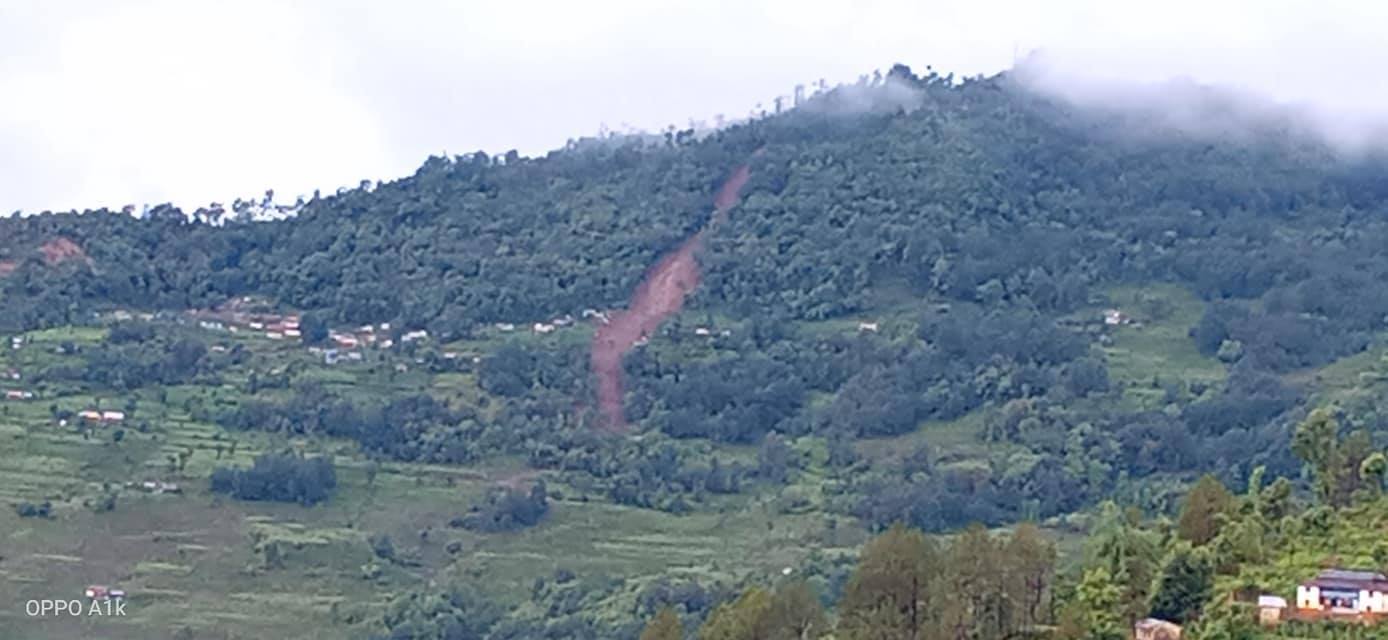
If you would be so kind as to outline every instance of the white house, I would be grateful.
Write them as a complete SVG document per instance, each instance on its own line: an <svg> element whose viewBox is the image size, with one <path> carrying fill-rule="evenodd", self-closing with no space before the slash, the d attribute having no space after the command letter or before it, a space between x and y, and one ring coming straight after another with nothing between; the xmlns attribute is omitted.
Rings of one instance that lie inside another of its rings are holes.
<svg viewBox="0 0 1388 640"><path fill-rule="evenodd" d="M1335 569L1328 569L1320 572L1317 577L1298 586L1297 590L1296 605L1298 609L1346 614L1369 613L1388 613L1388 578L1379 572Z"/></svg>
<svg viewBox="0 0 1388 640"><path fill-rule="evenodd" d="M879 324L876 322L860 322L857 329L861 332L877 332L879 329Z"/></svg>

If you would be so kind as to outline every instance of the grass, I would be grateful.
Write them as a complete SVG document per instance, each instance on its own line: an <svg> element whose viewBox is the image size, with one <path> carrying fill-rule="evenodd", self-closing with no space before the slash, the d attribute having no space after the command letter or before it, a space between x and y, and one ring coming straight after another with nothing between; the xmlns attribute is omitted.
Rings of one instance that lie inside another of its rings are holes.
<svg viewBox="0 0 1388 640"><path fill-rule="evenodd" d="M1125 401L1135 408L1159 408L1163 403L1164 391L1152 381L1170 382L1179 381L1202 382L1214 388L1225 379L1225 368L1218 360L1205 356L1198 351L1188 332L1199 320L1203 312L1203 303L1187 290L1174 285L1151 285L1142 287L1117 287L1106 292L1110 305L1126 313L1134 320L1134 324L1109 327L1112 343L1102 348L1112 382L1122 390Z"/></svg>
<svg viewBox="0 0 1388 640"><path fill-rule="evenodd" d="M168 638L186 626L195 637L362 638L392 595L455 577L475 582L510 606L522 606L534 581L561 568L583 575L622 577L626 598L657 577L686 576L732 584L750 576L770 579L815 551L852 554L867 534L858 523L825 513L825 442L811 436L791 442L811 462L789 485L707 500L694 513L678 515L617 505L547 475L549 486L562 494L542 525L516 533L485 535L446 526L494 485L526 470L520 460L495 459L467 467L368 461L352 442L254 432L232 433L197 418L188 407L234 405L250 372L300 366L304 377L364 397L424 391L458 406L476 407L485 396L472 372L431 374L410 358L372 353L365 362L328 367L299 347L244 334L214 334L212 341L243 344L253 352L249 364L226 372L220 386L184 385L124 394L49 384L38 401L0 404L0 603L0 627L8 638L95 637ZM1221 381L1224 367L1196 352L1185 332L1199 317L1199 300L1176 288L1110 291L1112 302L1145 322L1143 328L1120 327L1104 352L1113 379L1134 403L1148 401L1138 389L1155 375ZM236 501L209 493L205 480L217 465L248 465L257 454L287 447L335 457L340 488L328 502L313 507ZM978 464L1000 449L980 439L987 413L978 411L953 420L924 422L910 434L856 442L860 456L886 464L928 443L946 464ZM22 615L25 599L72 596L91 583L117 584L131 592L127 617L102 623L81 619L36 622ZM0 371L13 366L27 373L78 360L50 347L99 341L105 330L85 327L30 333L28 347L0 352ZM880 322L880 331L863 339L908 340L930 300L913 300L856 319L798 324L803 334L858 333L858 320ZM482 357L509 340L570 347L591 341L591 327L581 325L546 336L481 330L477 338L428 347ZM685 358L710 357L709 341L691 333L706 324L738 334L743 328L729 319L698 313L681 318L684 335L656 337L650 346ZM136 404L119 443L110 428L86 433L56 424L49 407L74 411L97 406L122 409L132 397ZM373 535L389 535L403 562L368 580L361 567L376 560L367 541ZM124 485L146 479L178 482L185 491L178 495L150 495ZM10 504L52 500L55 519L20 518ZM729 460L755 463L756 447L701 444ZM115 510L98 512L84 504L110 491L118 495ZM266 557L271 546L281 555L278 565ZM484 416L502 406L494 399Z"/></svg>

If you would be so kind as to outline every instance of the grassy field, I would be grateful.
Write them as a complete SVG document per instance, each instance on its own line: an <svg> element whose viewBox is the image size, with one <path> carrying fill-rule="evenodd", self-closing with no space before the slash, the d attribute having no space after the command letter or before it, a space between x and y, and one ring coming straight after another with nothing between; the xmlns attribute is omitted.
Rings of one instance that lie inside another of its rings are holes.
<svg viewBox="0 0 1388 640"><path fill-rule="evenodd" d="M826 513L823 489L830 480L821 439L807 436L791 443L811 462L787 487L757 487L745 494L712 498L688 516L622 506L504 458L464 467L368 461L353 442L226 430L195 418L194 407L228 406L240 400L250 371L271 372L292 368L299 378L360 397L424 391L453 404L480 407L484 395L473 372L431 373L412 357L371 353L363 362L330 367L300 346L221 332L208 340L251 349L249 364L225 372L219 385L192 384L118 394L75 386L36 389L39 398L0 405L0 628L6 638L98 637L103 638L346 638L367 636L391 596L433 581L464 578L511 603L524 599L534 581L558 570L623 578L627 597L657 577L686 576L729 583L776 575L816 552L851 554L868 534L855 520ZM1197 353L1185 332L1199 317L1201 303L1179 288L1110 291L1109 300L1142 324L1113 328L1103 352L1124 402L1149 406L1154 376L1221 382L1223 366ZM208 492L207 477L218 465L247 465L259 453L289 448L335 457L340 488L328 502L312 507L231 500ZM544 477L558 496L542 525L514 534L484 535L446 526L497 483ZM947 463L985 462L1000 450L980 440L987 413L979 411L952 421L924 423L911 434L857 442L858 454L880 465L928 444ZM113 584L130 591L126 618L31 620L22 609L29 598L77 598L87 584ZM78 360L59 349L100 342L105 331L82 326L28 334L25 348L0 352L0 368L30 372ZM800 332L858 332L858 320L880 322L879 340L912 340L914 321L931 304L923 300L850 320L804 324ZM429 347L471 360L512 339L559 345L591 341L591 328L578 326L544 336L483 330L475 338ZM129 412L118 441L115 426L84 430L58 424L53 411L77 411L95 407ZM675 357L707 357L703 340L654 338L651 345ZM369 538L390 535L400 561L392 563L374 558ZM52 502L53 518L20 518L11 504ZM680 320L685 334L704 324L739 331L731 320L691 315ZM707 444L728 460L755 461L756 448ZM183 493L155 495L137 488L144 479L179 483ZM1067 552L1076 536L1055 532ZM5 388L27 388L23 379L5 383ZM115 495L114 510L101 509L109 495Z"/></svg>
<svg viewBox="0 0 1388 640"><path fill-rule="evenodd" d="M300 376L360 396L422 390L453 402L475 405L481 393L473 373L428 374L421 366L401 372L393 366L410 360L371 355L364 362L328 368L300 347L241 335L220 334L217 341L249 347L254 355L247 369L227 371L220 386L188 385L118 394L73 388L38 388L38 399L0 403L0 598L0 624L6 638L98 637L105 638L337 638L366 636L391 596L443 576L459 576L486 586L489 593L517 603L535 580L563 568L579 574L630 578L629 591L658 576L690 575L733 581L798 564L810 548L823 547L824 515L777 512L774 495L747 494L718 500L715 508L685 516L616 505L548 478L560 496L542 526L513 535L483 535L445 525L499 482L536 476L516 460L496 459L468 467L367 461L352 442L293 438L257 432L233 433L194 418L188 407L235 403L251 367L264 372L297 366ZM330 501L313 507L231 500L208 492L206 478L216 466L249 464L258 453L289 448L335 457L340 488ZM31 372L77 360L57 348L97 343L105 333L99 328L70 328L27 334L24 348L0 353L0 370ZM23 603L36 598L79 598L88 584L113 584L130 592L125 618L27 618ZM587 327L541 337L521 333L488 335L439 347L467 355L484 354L505 340L589 341ZM94 407L127 411L126 424L84 430L55 420L54 410L78 411ZM368 538L390 535L401 561L390 564L374 558ZM48 502L52 504L52 518L21 518L12 505ZM180 494L150 494L137 488L144 479L178 483ZM100 508L107 495L116 496L113 510ZM445 550L456 541L462 549L454 555ZM24 378L5 386L26 389ZM751 450L729 453L750 458Z"/></svg>
<svg viewBox="0 0 1388 640"><path fill-rule="evenodd" d="M1154 285L1143 287L1119 287L1107 291L1108 305L1128 315L1133 323L1109 327L1112 342L1102 347L1112 382L1121 388L1125 399L1135 408L1159 408L1163 403L1164 391L1159 383L1178 381L1204 382L1214 389L1225 379L1224 366L1217 360L1200 354L1187 332L1197 324L1203 311L1203 303L1191 293L1175 285Z"/></svg>

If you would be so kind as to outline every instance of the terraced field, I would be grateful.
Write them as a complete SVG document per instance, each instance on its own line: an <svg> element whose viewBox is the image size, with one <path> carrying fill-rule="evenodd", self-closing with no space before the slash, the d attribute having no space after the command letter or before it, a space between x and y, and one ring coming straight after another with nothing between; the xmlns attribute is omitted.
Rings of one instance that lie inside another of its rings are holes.
<svg viewBox="0 0 1388 640"><path fill-rule="evenodd" d="M296 367L297 375L343 392L369 396L420 390L457 405L482 406L483 395L474 372L431 373L405 357L375 353L362 362L329 367L301 347L245 336L221 336L216 339L250 349L251 365L226 371L219 383L147 388L120 395L86 389L38 386L38 399L0 403L0 577L0 627L10 637L195 638L366 637L392 596L431 581L462 577L516 603L525 599L535 580L563 569L582 575L623 578L612 610L627 611L640 588L654 579L685 576L732 584L748 577L769 578L815 554L849 555L868 535L857 521L828 513L823 440L811 437L791 442L810 462L790 485L710 498L693 513L681 515L618 505L551 472L535 472L514 458L491 458L470 467L369 461L352 441L229 431L195 417L198 408L228 406L240 400L250 371ZM1195 352L1185 332L1199 315L1199 302L1181 290L1113 291L1109 302L1130 311L1143 325L1117 327L1103 350L1113 379L1135 405L1151 403L1153 375L1220 382L1223 367ZM232 500L209 492L206 479L218 465L248 465L258 454L287 448L334 457L340 487L331 499L314 507ZM522 484L542 477L557 497L542 525L516 533L490 536L446 526L497 483ZM927 442L953 464L983 462L990 452L980 441L985 415L977 412L947 423L925 423L913 434L858 442L858 455L884 462ZM26 599L77 596L92 583L118 585L130 592L126 618L33 620L23 614ZM33 372L76 360L60 351L103 340L102 328L74 328L28 334L24 348L0 352L0 371ZM508 339L579 345L591 341L592 327L578 326L546 337L481 330L475 338L436 347L473 357L488 354ZM922 304L881 310L870 318L883 326L875 339L890 340L909 334L913 315L926 308ZM127 412L123 424L82 429L74 421L62 426L54 415L97 407ZM389 535L399 560L385 563L374 556L370 539ZM729 460L755 461L755 448L708 444ZM856 322L836 321L799 326L803 332L857 331ZM21 518L13 505L51 503L52 518ZM182 493L148 494L137 486L146 479L177 483ZM692 347L655 335L649 348L675 352Z"/></svg>

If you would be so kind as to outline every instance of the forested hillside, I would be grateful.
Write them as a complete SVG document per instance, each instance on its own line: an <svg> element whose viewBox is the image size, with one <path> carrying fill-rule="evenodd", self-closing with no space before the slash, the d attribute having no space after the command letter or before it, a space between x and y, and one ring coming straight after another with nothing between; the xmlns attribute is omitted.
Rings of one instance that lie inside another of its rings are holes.
<svg viewBox="0 0 1388 640"><path fill-rule="evenodd" d="M368 579L391 605L330 614L340 624L407 637L632 637L663 606L717 628L722 602L758 580L707 557L682 563L678 580L640 555L576 576L564 557L532 562L558 536L592 554L620 547L597 522L656 523L632 539L700 548L734 525L785 547L773 560L805 573L839 625L868 587L851 572L859 542L898 523L928 534L1038 522L1002 540L976 529L943 546L900 527L875 544L933 548L921 568L952 584L993 578L984 568L962 566L989 545L1015 550L1022 565L1056 553L1034 536L1080 534L1104 500L1135 509L1128 523L1174 514L1190 482L1205 473L1230 486L1246 486L1255 472L1308 489L1291 444L1294 427L1319 400L1353 401L1355 423L1373 443L1388 435L1372 367L1388 324L1388 163L1382 155L1343 155L1287 118L1235 119L1237 130L1193 130L1140 111L1077 106L1032 89L1023 71L963 80L896 67L886 76L822 92L796 108L704 135L579 140L542 158L476 155L430 158L413 176L311 199L290 219L253 222L215 205L191 213L161 205L141 217L107 210L0 218L0 329L19 340L1 362L37 400L5 416L27 448L8 473L31 474L34 455L134 473L165 464L206 503L299 502L304 513L353 512L321 539L368 549L355 517L396 536L370 538ZM596 326L625 306L654 263L699 232L698 281L684 307L624 358L626 433L603 431L590 364ZM990 618L944 610L930 624L969 626L981 638L1064 624L1056 608ZM18 482L11 497L37 514L46 502L114 495L105 480L85 476L82 486ZM468 495L467 505L419 506L399 484L376 503L380 468ZM135 426L114 440L76 417L88 408L124 407ZM251 507L242 507L265 571L288 571L275 544ZM751 171L740 200L714 223L715 193L740 166ZM1023 569L1008 569L996 592L1041 599ZM738 606L769 607L802 591L745 592ZM1192 109L1228 120L1228 103L1209 89ZM445 596L418 590L423 573L448 585ZM397 552L402 532L419 535L417 552ZM1124 601L1137 613L1147 592ZM448 543L429 527L459 532Z"/></svg>

